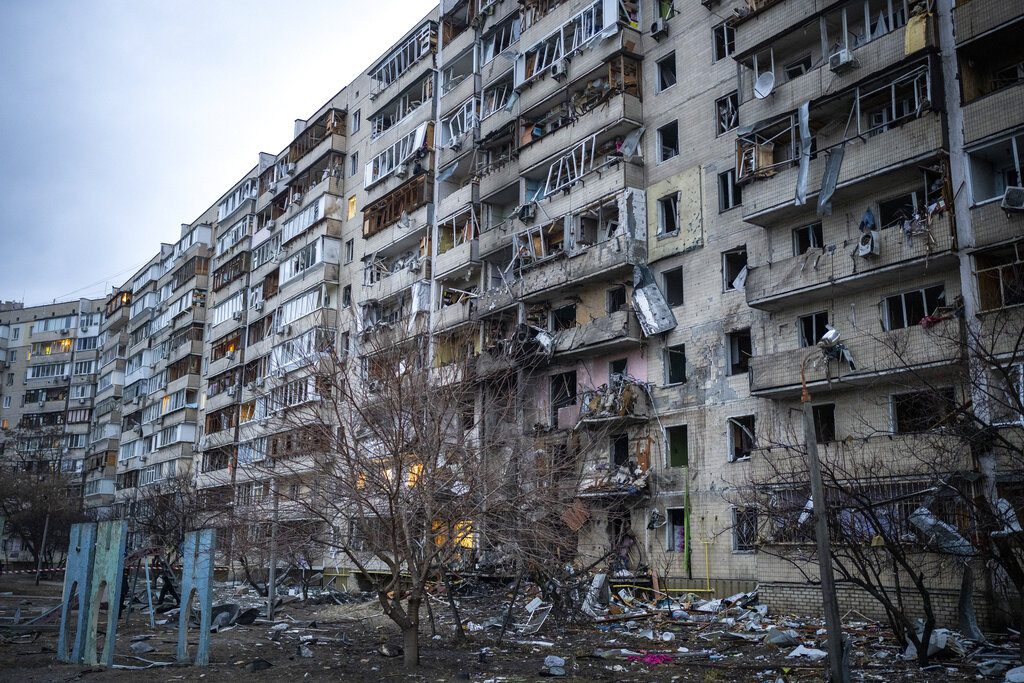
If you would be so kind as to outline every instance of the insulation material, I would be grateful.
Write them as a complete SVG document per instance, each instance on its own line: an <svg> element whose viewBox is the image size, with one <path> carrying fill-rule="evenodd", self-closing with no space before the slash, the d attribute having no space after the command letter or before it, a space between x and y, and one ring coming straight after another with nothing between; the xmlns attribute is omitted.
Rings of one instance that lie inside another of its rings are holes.
<svg viewBox="0 0 1024 683"><path fill-rule="evenodd" d="M646 265L634 265L632 302L639 322L645 336L650 336L668 331L676 327L677 322L660 289L653 274Z"/></svg>
<svg viewBox="0 0 1024 683"><path fill-rule="evenodd" d="M830 150L826 153L827 158L818 199L817 213L821 216L830 216L832 212L831 199L835 191L846 147L841 146Z"/></svg>
<svg viewBox="0 0 1024 683"><path fill-rule="evenodd" d="M909 55L925 48L928 43L928 18L932 15L926 14L918 14L911 17L906 24L904 38L905 45L904 46L905 54Z"/></svg>
<svg viewBox="0 0 1024 683"><path fill-rule="evenodd" d="M411 333L415 326L418 313L430 312L431 302L431 286L429 282L421 281L413 283L412 287L411 310L408 329Z"/></svg>
<svg viewBox="0 0 1024 683"><path fill-rule="evenodd" d="M812 140L809 128L809 101L802 103L798 111L800 142L799 166L795 199L795 205L802 205L806 204L806 195L807 181L811 156L811 148Z"/></svg>
<svg viewBox="0 0 1024 683"><path fill-rule="evenodd" d="M975 550L969 541L964 538L956 529L947 523L940 520L925 507L918 507L909 517L910 523L919 530L921 534L927 541L940 547L943 551L956 556L967 557L975 555Z"/></svg>

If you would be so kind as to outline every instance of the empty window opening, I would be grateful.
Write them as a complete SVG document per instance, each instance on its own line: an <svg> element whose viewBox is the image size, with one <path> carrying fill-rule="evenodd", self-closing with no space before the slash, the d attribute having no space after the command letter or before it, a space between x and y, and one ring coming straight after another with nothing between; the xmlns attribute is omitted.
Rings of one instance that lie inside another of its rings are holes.
<svg viewBox="0 0 1024 683"><path fill-rule="evenodd" d="M801 348L814 347L826 332L828 323L828 311L822 311L799 317L798 322L799 344Z"/></svg>
<svg viewBox="0 0 1024 683"><path fill-rule="evenodd" d="M553 332L558 332L570 329L576 326L577 320L576 304L570 304L556 308L551 311L551 328Z"/></svg>
<svg viewBox="0 0 1024 683"><path fill-rule="evenodd" d="M663 235L676 234L679 228L678 218L679 192L675 192L657 200L658 235Z"/></svg>
<svg viewBox="0 0 1024 683"><path fill-rule="evenodd" d="M972 193L974 202L978 203L1002 198L1009 187L1022 187L1022 164L1024 164L1024 134L1011 138L1002 140L986 147L969 152L969 163Z"/></svg>
<svg viewBox="0 0 1024 683"><path fill-rule="evenodd" d="M550 389L551 411L550 420L553 427L558 427L558 410L562 408L576 405L577 385L576 371L566 372L552 376L550 382Z"/></svg>
<svg viewBox="0 0 1024 683"><path fill-rule="evenodd" d="M675 85L677 81L675 52L673 52L656 62L658 85L658 91L661 92Z"/></svg>
<svg viewBox="0 0 1024 683"><path fill-rule="evenodd" d="M688 467L688 431L686 425L666 427L666 448L668 460L668 466L673 468L682 467Z"/></svg>
<svg viewBox="0 0 1024 683"><path fill-rule="evenodd" d="M720 212L725 212L742 204L742 192L741 187L736 184L735 169L731 169L718 175L719 205Z"/></svg>
<svg viewBox="0 0 1024 683"><path fill-rule="evenodd" d="M625 309L627 304L627 296L625 286L619 286L607 290L607 313L611 314Z"/></svg>
<svg viewBox="0 0 1024 683"><path fill-rule="evenodd" d="M812 249L821 249L824 245L822 224L820 222L809 225L800 227L793 230L793 241L794 255L801 255Z"/></svg>
<svg viewBox="0 0 1024 683"><path fill-rule="evenodd" d="M732 417L728 419L729 460L733 462L749 460L756 443L755 416L747 415L748 416Z"/></svg>
<svg viewBox="0 0 1024 683"><path fill-rule="evenodd" d="M727 335L729 359L730 374L734 375L747 372L749 368L749 361L752 354L752 345L750 328L732 332Z"/></svg>
<svg viewBox="0 0 1024 683"><path fill-rule="evenodd" d="M924 318L935 314L939 308L945 307L946 303L944 285L940 284L908 291L888 297L884 301L884 316L886 323L886 330L892 330L910 327L920 324Z"/></svg>
<svg viewBox="0 0 1024 683"><path fill-rule="evenodd" d="M835 404L821 404L812 406L812 413L815 432L815 436L817 443L827 443L834 442L836 438Z"/></svg>
<svg viewBox="0 0 1024 683"><path fill-rule="evenodd" d="M678 155L679 151L678 122L674 121L657 129L658 151L658 161L664 161L672 158Z"/></svg>
<svg viewBox="0 0 1024 683"><path fill-rule="evenodd" d="M1024 241L1019 241L1008 245L977 254L975 258L981 307L985 311L1024 304Z"/></svg>
<svg viewBox="0 0 1024 683"><path fill-rule="evenodd" d="M680 344L667 347L665 352L666 384L672 384L681 383L686 381L686 363L685 344Z"/></svg>
<svg viewBox="0 0 1024 683"><path fill-rule="evenodd" d="M713 61L717 62L732 55L735 49L735 28L728 22L724 22L713 28Z"/></svg>
<svg viewBox="0 0 1024 683"><path fill-rule="evenodd" d="M612 465L615 467L627 466L629 462L629 443L627 434L618 434L610 436L610 450Z"/></svg>
<svg viewBox="0 0 1024 683"><path fill-rule="evenodd" d="M722 253L723 267L723 279L724 291L739 290L743 291L747 272L747 252L745 246Z"/></svg>
<svg viewBox="0 0 1024 683"><path fill-rule="evenodd" d="M812 58L810 52L788 63L783 67L787 80L792 80L811 70L812 66Z"/></svg>
<svg viewBox="0 0 1024 683"><path fill-rule="evenodd" d="M722 98L716 100L716 135L720 135L734 129L738 126L738 111L739 101L737 92L734 92Z"/></svg>
<svg viewBox="0 0 1024 683"><path fill-rule="evenodd" d="M683 277L683 270L681 266L664 272L662 276L663 278L666 301L669 306L675 307L683 304L684 300Z"/></svg>
<svg viewBox="0 0 1024 683"><path fill-rule="evenodd" d="M903 224L906 221L913 220L924 203L923 190L916 190L912 192L879 202L879 227L884 229Z"/></svg>
<svg viewBox="0 0 1024 683"><path fill-rule="evenodd" d="M939 428L953 412L955 408L955 392L950 386L932 391L919 391L893 395L891 399L894 433L916 433L929 431Z"/></svg>
<svg viewBox="0 0 1024 683"><path fill-rule="evenodd" d="M611 361L609 364L609 383L612 384L622 379L628 372L628 359L624 358Z"/></svg>

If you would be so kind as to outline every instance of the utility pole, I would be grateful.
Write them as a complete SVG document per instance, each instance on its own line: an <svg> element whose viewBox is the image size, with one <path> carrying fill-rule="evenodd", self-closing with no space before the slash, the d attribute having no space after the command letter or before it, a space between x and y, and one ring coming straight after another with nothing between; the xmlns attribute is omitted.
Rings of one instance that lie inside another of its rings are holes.
<svg viewBox="0 0 1024 683"><path fill-rule="evenodd" d="M808 354L801 366L801 378L802 392L801 397L803 430L807 453L807 461L810 477L812 504L822 596L822 601L828 639L828 679L835 683L849 683L849 673L846 669L843 654L843 641L841 621L834 581L826 499L817 447L817 440L810 395L806 385L805 366L813 354Z"/></svg>
<svg viewBox="0 0 1024 683"><path fill-rule="evenodd" d="M277 480L276 476L271 478L271 492L273 508L273 513L271 529L267 591L268 595L267 612L267 620L273 619L276 594L276 577L278 513L279 509L278 502Z"/></svg>

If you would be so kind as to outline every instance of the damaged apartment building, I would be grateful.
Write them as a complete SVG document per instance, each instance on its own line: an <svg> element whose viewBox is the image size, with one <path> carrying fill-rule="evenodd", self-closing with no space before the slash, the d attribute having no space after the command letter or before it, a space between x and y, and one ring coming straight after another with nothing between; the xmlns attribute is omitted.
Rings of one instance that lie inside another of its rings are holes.
<svg viewBox="0 0 1024 683"><path fill-rule="evenodd" d="M477 382L512 370L518 399L517 428L548 455L578 454L580 489L562 516L586 564L606 556L609 571L630 580L722 595L761 586L763 597L785 610L816 594L792 566L757 548L782 541L742 490L787 449L798 447L801 392L807 383L821 457L885 463L925 448L930 405L921 384L943 387L953 401L973 398L958 377L972 330L1019 328L1024 297L1024 14L1002 0L702 0L445 0L307 119L295 120L292 143L276 153L259 153L258 163L99 308L104 312L84 480L87 506L121 512L147 487L189 470L202 490L242 511L278 496L316 495L317 484L297 466L271 481L267 459L300 458L310 436L268 417L319 398L307 359L330 346L374 381L374 354L387 352L438 368L472 358ZM878 484L879 498L916 499L913 471ZM1010 341L996 334L994 362L1021 362ZM12 353L11 311L0 312L0 342ZM329 573L347 574L340 554L313 563ZM4 384L4 424L20 421L24 408L8 408ZM806 490L792 488L778 495L806 501ZM941 599L955 606L955 585Z"/></svg>

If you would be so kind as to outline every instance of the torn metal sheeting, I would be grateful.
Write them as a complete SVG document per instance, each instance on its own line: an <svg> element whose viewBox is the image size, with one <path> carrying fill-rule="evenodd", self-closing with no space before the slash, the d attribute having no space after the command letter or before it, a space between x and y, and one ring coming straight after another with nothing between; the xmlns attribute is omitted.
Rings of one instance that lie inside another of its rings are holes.
<svg viewBox="0 0 1024 683"><path fill-rule="evenodd" d="M647 265L634 265L632 302L643 332L648 337L674 329L678 325L675 317L658 285L653 274Z"/></svg>

